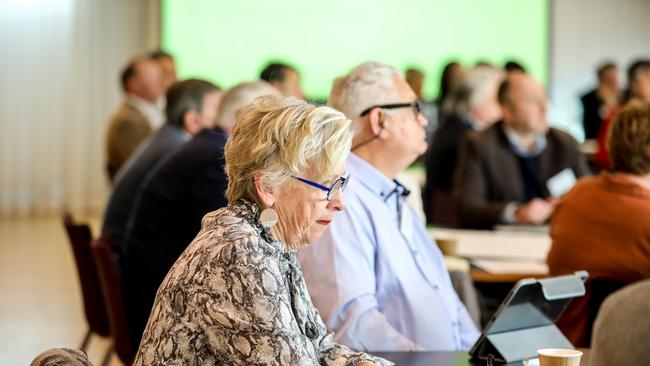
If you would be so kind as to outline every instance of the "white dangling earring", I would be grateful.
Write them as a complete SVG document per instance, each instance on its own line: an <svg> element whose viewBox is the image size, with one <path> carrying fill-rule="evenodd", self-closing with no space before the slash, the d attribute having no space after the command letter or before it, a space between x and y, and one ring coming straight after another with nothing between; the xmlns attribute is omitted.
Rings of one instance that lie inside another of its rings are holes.
<svg viewBox="0 0 650 366"><path fill-rule="evenodd" d="M269 207L269 208L264 209L260 214L259 221L262 226L268 229L269 229L275 225L278 221L278 215L276 211L274 209Z"/></svg>

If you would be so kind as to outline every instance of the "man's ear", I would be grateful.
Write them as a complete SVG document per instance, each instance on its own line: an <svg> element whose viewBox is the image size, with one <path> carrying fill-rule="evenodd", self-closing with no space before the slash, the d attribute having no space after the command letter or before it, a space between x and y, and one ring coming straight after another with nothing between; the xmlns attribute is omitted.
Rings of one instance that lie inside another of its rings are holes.
<svg viewBox="0 0 650 366"><path fill-rule="evenodd" d="M385 125L386 113L380 108L373 108L368 115L369 124L371 131L374 136L378 136L378 138L385 138L388 132L386 130Z"/></svg>
<svg viewBox="0 0 650 366"><path fill-rule="evenodd" d="M264 176L260 173L256 173L253 177L255 188L259 202L263 207L263 208L272 207L275 202L275 196L272 189L268 183L264 181Z"/></svg>

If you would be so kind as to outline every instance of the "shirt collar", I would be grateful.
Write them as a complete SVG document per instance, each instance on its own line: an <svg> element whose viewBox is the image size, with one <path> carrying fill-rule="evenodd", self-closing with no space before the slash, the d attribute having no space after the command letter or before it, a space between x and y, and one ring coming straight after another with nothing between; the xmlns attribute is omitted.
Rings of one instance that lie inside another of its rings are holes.
<svg viewBox="0 0 650 366"><path fill-rule="evenodd" d="M521 145L517 136L514 130L504 124L503 123L502 127L505 134L516 155L523 158L528 158L535 157L539 155L543 152L546 147L547 143L546 136L545 134L537 134L536 136L535 145L531 149L527 149Z"/></svg>
<svg viewBox="0 0 650 366"><path fill-rule="evenodd" d="M137 109L141 113L148 119L151 124L153 130L159 127L163 124L164 118L162 110L157 103L152 103L134 94L127 94L126 103Z"/></svg>
<svg viewBox="0 0 650 366"><path fill-rule="evenodd" d="M388 197L391 193L395 194L395 189L398 188L398 184L389 178L368 162L351 152L347 161L347 168L351 173L352 179L360 183L372 192L383 199Z"/></svg>

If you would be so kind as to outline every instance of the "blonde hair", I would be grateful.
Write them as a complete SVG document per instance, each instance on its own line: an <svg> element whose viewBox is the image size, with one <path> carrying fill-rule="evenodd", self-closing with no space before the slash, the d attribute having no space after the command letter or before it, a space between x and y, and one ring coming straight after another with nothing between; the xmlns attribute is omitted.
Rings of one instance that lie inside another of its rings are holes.
<svg viewBox="0 0 650 366"><path fill-rule="evenodd" d="M403 73L394 67L378 62L365 62L354 68L348 75L336 79L333 84L329 99L329 104L336 109L342 112L352 120L352 127L355 134L360 132L360 128L359 124L360 118L359 114L365 109L374 105L393 102L397 94L394 77L403 78Z"/></svg>
<svg viewBox="0 0 650 366"><path fill-rule="evenodd" d="M273 96L262 96L238 110L235 126L225 148L226 172L228 179L227 198L230 205L242 198L258 202L254 178L260 172L264 182L272 188L284 184L292 175L298 175L309 169L314 179L322 180L329 179L344 162L351 148L352 134L350 130L350 120L340 112L326 106L318 107L293 97L281 99Z"/></svg>
<svg viewBox="0 0 650 366"><path fill-rule="evenodd" d="M637 175L644 175L650 173L650 104L637 100L632 100L616 115L610 127L608 137L609 153L613 168L617 171L629 173Z"/></svg>

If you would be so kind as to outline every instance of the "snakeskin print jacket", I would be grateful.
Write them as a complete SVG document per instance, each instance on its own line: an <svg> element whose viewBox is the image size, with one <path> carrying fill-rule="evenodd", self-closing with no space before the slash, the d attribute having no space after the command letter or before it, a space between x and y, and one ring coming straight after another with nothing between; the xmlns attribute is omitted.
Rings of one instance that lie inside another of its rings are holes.
<svg viewBox="0 0 650 366"><path fill-rule="evenodd" d="M363 353L354 352L345 346L334 343L309 296L294 251L285 251L284 245L273 238L270 232L259 223L259 206L244 199L230 206L210 213L203 218L201 231L176 262L159 288L151 314L133 365L355 365L364 361L382 365L391 365L389 361Z"/></svg>

